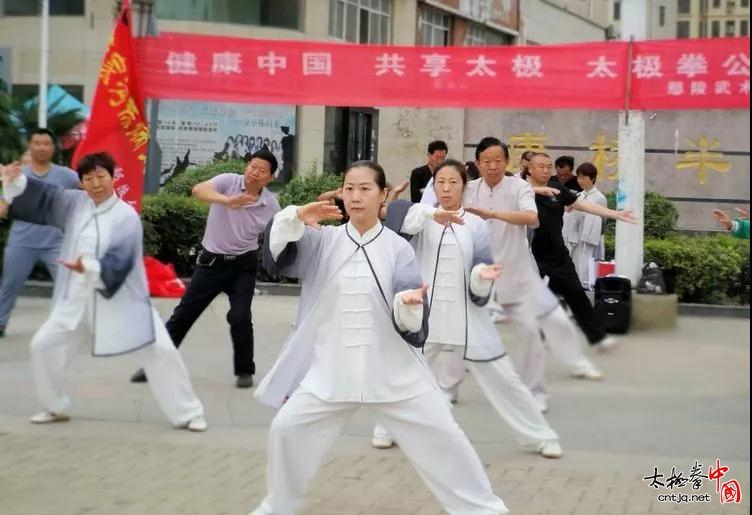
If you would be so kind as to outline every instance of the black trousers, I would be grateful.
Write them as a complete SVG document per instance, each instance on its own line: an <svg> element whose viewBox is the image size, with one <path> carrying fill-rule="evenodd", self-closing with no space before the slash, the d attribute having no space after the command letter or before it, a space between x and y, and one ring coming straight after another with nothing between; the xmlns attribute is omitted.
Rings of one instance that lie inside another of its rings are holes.
<svg viewBox="0 0 752 515"><path fill-rule="evenodd" d="M252 251L230 260L202 251L198 258L195 270L185 293L165 326L175 346L179 347L188 332L194 323L213 300L222 292L228 295L230 306L227 316L234 352L234 375L255 374L254 353L254 343L251 307L255 287L257 264L257 251Z"/></svg>
<svg viewBox="0 0 752 515"><path fill-rule="evenodd" d="M596 321L593 307L586 293L576 272L574 264L569 256L563 257L556 263L549 263L537 260L538 265L541 275L549 277L548 287L556 294L562 296L570 308L577 322L591 345L595 344L602 340L606 335L604 327Z"/></svg>

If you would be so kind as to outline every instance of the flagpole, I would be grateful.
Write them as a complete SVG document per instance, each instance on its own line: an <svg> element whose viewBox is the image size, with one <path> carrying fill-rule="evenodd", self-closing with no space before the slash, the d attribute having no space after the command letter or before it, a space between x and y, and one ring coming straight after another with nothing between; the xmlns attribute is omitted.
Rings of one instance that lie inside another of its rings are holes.
<svg viewBox="0 0 752 515"><path fill-rule="evenodd" d="M47 128L47 114L48 108L47 101L48 79L49 40L49 0L41 0L41 44L40 67L38 105L38 127Z"/></svg>

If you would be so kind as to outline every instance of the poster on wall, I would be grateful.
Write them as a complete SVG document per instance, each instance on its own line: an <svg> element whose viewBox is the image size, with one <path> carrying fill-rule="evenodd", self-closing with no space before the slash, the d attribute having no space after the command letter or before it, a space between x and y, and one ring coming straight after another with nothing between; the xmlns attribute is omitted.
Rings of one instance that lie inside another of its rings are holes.
<svg viewBox="0 0 752 515"><path fill-rule="evenodd" d="M191 167L228 159L246 159L259 149L266 148L276 156L278 163L278 180L286 182L292 175L296 118L295 105L268 105L167 100L160 102L156 137L162 151L162 165L160 185Z"/></svg>

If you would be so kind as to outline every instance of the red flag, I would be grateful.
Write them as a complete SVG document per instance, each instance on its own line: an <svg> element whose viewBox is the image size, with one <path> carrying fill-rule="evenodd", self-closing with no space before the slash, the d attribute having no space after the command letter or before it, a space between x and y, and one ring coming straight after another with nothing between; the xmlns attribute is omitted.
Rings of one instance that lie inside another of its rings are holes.
<svg viewBox="0 0 752 515"><path fill-rule="evenodd" d="M114 158L117 165L115 172L115 188L117 195L140 211L146 155L149 137L148 124L145 117L143 97L139 82L131 29L131 13L129 0L124 0L101 66L86 137L77 147L71 165L75 167L79 159L88 154L96 152L109 152Z"/></svg>

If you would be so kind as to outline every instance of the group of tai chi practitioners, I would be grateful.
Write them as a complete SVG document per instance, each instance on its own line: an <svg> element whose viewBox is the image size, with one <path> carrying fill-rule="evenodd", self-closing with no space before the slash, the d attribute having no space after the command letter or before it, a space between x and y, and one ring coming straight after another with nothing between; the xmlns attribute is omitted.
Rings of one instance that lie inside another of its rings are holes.
<svg viewBox="0 0 752 515"><path fill-rule="evenodd" d="M498 414L512 429L520 443L550 459L562 456L558 436L545 419L545 347L577 377L596 380L602 376L581 349L579 334L541 274L545 265L561 278L567 274L530 251L528 231L540 231L539 197L545 199L549 219L559 210L556 199L564 193L548 184L552 160L543 153L531 157L532 182L505 175L508 148L496 138L484 138L475 150L481 177L469 182L465 163L446 158L433 172L434 204L419 204L389 199L384 169L374 161L353 162L343 173L340 196L345 212L328 200L278 210L266 223L262 260L268 271L300 279L302 286L296 322L274 365L259 384L254 395L263 403L279 409L269 429L267 479L268 493L251 515L292 515L302 512L309 483L349 417L361 406L375 411L378 422L372 443L379 448L398 444L443 508L451 515L498 515L510 512L494 491L479 457L451 413L451 399L468 370ZM67 420L70 402L62 389L63 371L76 342L75 333L92 337L94 355L108 356L140 351L150 389L172 424L195 432L208 427L180 355L150 301L142 259L142 229L139 215L113 191L114 162L106 153L84 157L76 166L83 190L67 190L23 174L18 163L2 167L3 193L13 219L60 227L64 237L51 314L31 340L31 358L38 396L45 409L31 419L35 424ZM516 325L525 347L519 376L485 307L492 297ZM632 223L631 213L596 208L576 198L558 202L596 214ZM607 348L612 344L605 335L591 343ZM539 249L558 248L559 241L539 245ZM346 214L348 222L334 226L323 222L341 220ZM244 209L241 203L226 202L230 209ZM269 157L253 154L251 161ZM277 163L268 162L273 174Z"/></svg>

